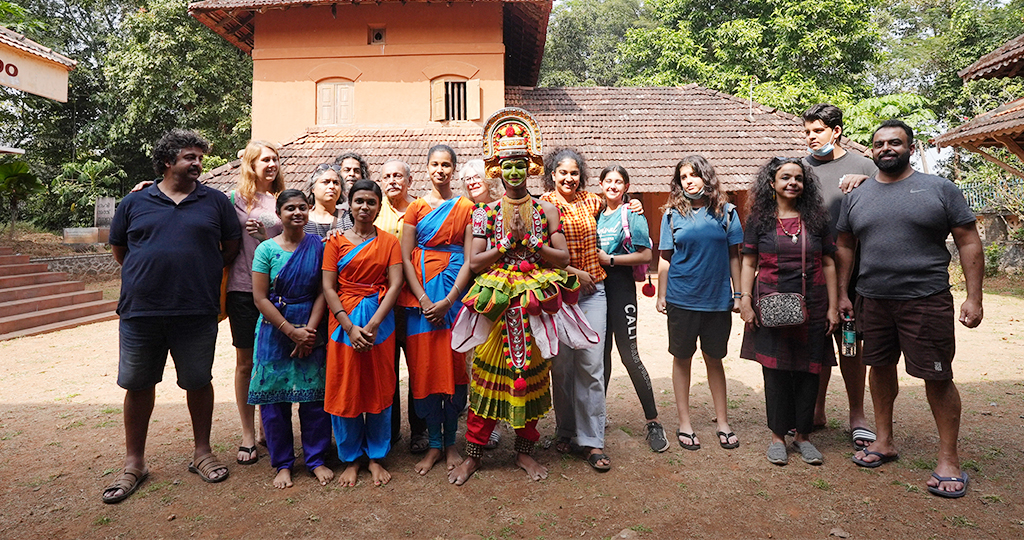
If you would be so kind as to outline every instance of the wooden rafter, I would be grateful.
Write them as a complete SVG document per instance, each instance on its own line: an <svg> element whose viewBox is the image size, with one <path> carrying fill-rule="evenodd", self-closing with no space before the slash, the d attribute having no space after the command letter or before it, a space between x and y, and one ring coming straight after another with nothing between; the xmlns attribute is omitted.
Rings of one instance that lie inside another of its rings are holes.
<svg viewBox="0 0 1024 540"><path fill-rule="evenodd" d="M1013 175L1024 178L1024 172L1021 171L1009 165L974 145L969 143L961 143L960 146L972 152L979 154L986 160L997 165Z"/></svg>

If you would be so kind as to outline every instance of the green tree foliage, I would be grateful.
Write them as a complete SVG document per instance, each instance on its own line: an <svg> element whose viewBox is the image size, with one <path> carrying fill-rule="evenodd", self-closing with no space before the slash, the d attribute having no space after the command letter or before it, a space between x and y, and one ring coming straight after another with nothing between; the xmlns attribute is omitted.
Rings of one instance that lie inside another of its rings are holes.
<svg viewBox="0 0 1024 540"><path fill-rule="evenodd" d="M249 138L252 70L251 59L188 15L186 0L150 0L145 7L127 15L108 43L109 49L103 69L108 81L107 99L110 109L107 137L110 143L114 160L135 180L153 176L148 156L153 145L163 133L174 127L194 128L212 142L211 154L232 159Z"/></svg>
<svg viewBox="0 0 1024 540"><path fill-rule="evenodd" d="M27 163L16 161L12 162L0 163L0 203L9 218L9 232L13 233L13 227L23 203L35 193L44 188L38 177L31 173Z"/></svg>
<svg viewBox="0 0 1024 540"><path fill-rule="evenodd" d="M846 109L844 113L844 134L851 139L864 145L870 145L872 133L881 122L890 119L898 119L904 121L914 129L916 139L925 142L936 134L936 114L929 107L928 101L919 95L903 93L867 98Z"/></svg>
<svg viewBox="0 0 1024 540"><path fill-rule="evenodd" d="M66 227L93 226L96 199L101 196L118 197L127 190L127 175L113 162L106 158L81 162L67 163L63 165L61 174L52 180L43 194L34 199L30 217L36 226L52 231L59 231Z"/></svg>
<svg viewBox="0 0 1024 540"><path fill-rule="evenodd" d="M622 76L622 65L618 58L617 47L629 30L647 25L640 0L567 0L556 3L552 11L541 72L540 86L616 86Z"/></svg>
<svg viewBox="0 0 1024 540"><path fill-rule="evenodd" d="M872 16L875 0L838 0L831 2L806 2L799 0L756 0L749 2L708 3L695 0L653 0L649 7L649 17L657 24L652 28L631 28L618 49L624 83L636 85L679 85L692 82L795 112L818 101L831 101L843 106L870 94L870 86L864 81L874 59L881 29Z"/></svg>
<svg viewBox="0 0 1024 540"><path fill-rule="evenodd" d="M104 157L116 163L134 181L153 177L149 155L153 143L170 127L196 128L214 143L213 154L230 160L249 137L252 66L249 58L188 15L185 0L6 0L15 7L9 12L0 7L0 17L11 22L16 15L46 31L30 33L29 38L79 62L69 75L69 102L60 103L0 86L0 143L26 149L25 159L40 178L51 179L61 174L63 163L79 163Z"/></svg>
<svg viewBox="0 0 1024 540"><path fill-rule="evenodd" d="M878 94L914 93L926 98L938 116L939 126L952 127L1021 94L1020 81L981 80L964 84L957 72L967 67L983 56L1024 31L1024 0L901 0L878 12L888 32L879 61L872 71L874 85Z"/></svg>

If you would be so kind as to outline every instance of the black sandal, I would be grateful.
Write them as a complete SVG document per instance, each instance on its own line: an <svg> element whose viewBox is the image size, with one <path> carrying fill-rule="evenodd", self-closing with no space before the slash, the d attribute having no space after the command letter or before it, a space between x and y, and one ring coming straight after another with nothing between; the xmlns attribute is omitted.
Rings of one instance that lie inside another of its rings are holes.
<svg viewBox="0 0 1024 540"><path fill-rule="evenodd" d="M681 447L687 450L696 451L700 449L701 445L696 442L696 433L688 433L680 431L677 431L677 439ZM682 438L687 438L691 440L689 444L683 442Z"/></svg>
<svg viewBox="0 0 1024 540"><path fill-rule="evenodd" d="M247 460L236 459L236 462L241 465L250 465L254 464L258 462L259 456L257 449L257 445L254 445L250 447L239 446L238 452L244 452L252 456Z"/></svg>
<svg viewBox="0 0 1024 540"><path fill-rule="evenodd" d="M605 453L590 453L587 458L587 461L592 468L600 472L606 472L611 469L610 459ZM605 464L598 463L603 460L607 460L609 462Z"/></svg>
<svg viewBox="0 0 1024 540"><path fill-rule="evenodd" d="M733 443L728 442L729 439L736 436L734 432L726 432L718 431L717 435L719 438L720 446L724 449L734 449L739 447L740 445L739 441L737 436L737 442ZM722 442L722 438L724 438L726 442Z"/></svg>

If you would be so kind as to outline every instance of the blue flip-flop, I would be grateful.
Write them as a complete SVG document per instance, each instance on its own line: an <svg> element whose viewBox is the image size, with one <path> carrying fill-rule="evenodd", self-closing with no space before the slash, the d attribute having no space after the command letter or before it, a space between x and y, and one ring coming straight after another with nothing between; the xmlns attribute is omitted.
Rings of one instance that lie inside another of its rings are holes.
<svg viewBox="0 0 1024 540"><path fill-rule="evenodd" d="M938 487L928 486L928 491L935 495L946 498L959 498L965 496L968 486L969 478L966 472L962 472L962 477L947 477L939 476L936 472L931 475L940 482L961 482L963 485L960 490L952 491L947 491L943 490Z"/></svg>
<svg viewBox="0 0 1024 540"><path fill-rule="evenodd" d="M865 449L863 451L866 457L869 455L874 455L880 458L879 460L869 462L858 458L854 455L851 459L857 466L868 468L876 468L886 463L899 460L899 454L892 455L888 455L878 452Z"/></svg>

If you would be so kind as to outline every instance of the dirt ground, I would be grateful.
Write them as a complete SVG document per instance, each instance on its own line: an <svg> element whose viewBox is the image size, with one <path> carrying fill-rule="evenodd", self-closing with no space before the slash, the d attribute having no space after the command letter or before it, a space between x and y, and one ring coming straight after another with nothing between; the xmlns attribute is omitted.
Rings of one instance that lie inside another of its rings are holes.
<svg viewBox="0 0 1024 540"><path fill-rule="evenodd" d="M560 456L551 446L535 454L550 470L550 478L534 484L512 465L512 433L507 430L499 448L485 454L485 467L463 487L452 487L439 467L422 478L413 472L414 457L407 452L408 433L385 463L395 478L385 487L375 488L364 471L356 488L321 487L298 465L295 487L277 491L264 448L258 465L242 466L233 463L240 432L231 389L234 358L226 322L221 325L215 367L216 404L213 427L214 448L230 468L230 478L221 484L206 484L185 469L190 459L191 432L182 391L175 386L172 366L159 386L148 444L150 478L137 494L117 506L101 504L100 490L118 474L123 454L122 392L116 385L117 321L0 343L0 478L0 538L550 538L605 538L617 536L653 538L1018 538L1024 536L1023 498L1019 489L1024 431L1023 299L989 294L985 300L986 317L979 330L957 329L959 355L954 367L963 402L961 458L971 477L970 493L961 500L941 500L927 493L924 484L934 463L937 437L920 382L902 375L896 428L901 460L872 471L853 466L845 415L845 395L837 369L829 393L829 428L811 437L825 454L825 465L813 468L794 457L786 468L769 464L763 456L770 437L765 426L763 388L759 365L737 358L741 327L736 317L726 366L732 425L743 443L738 450L724 451L715 444L713 410L702 363L695 360L692 396L696 429L705 447L694 453L675 445L662 455L648 451L641 408L623 367L616 361L608 398L607 451L615 468L607 474L596 474L579 456ZM655 311L652 299L641 298L640 351L653 379L663 423L671 433L677 427L663 317ZM539 425L548 443L555 426L550 413Z"/></svg>

